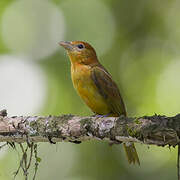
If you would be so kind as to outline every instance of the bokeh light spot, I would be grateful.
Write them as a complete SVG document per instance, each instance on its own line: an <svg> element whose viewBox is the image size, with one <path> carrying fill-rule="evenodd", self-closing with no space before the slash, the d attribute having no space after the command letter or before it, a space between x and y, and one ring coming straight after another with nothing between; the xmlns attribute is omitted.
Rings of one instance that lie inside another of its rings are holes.
<svg viewBox="0 0 180 180"><path fill-rule="evenodd" d="M46 84L44 74L42 70L36 65L31 62L15 57L11 56L0 56L0 80L1 84L0 91L0 109L7 109L9 115L32 115L32 113L34 113L38 112L44 103L46 92Z"/></svg>
<svg viewBox="0 0 180 180"><path fill-rule="evenodd" d="M61 9L64 11L64 15L66 19L67 29L66 39L69 40L82 40L87 41L90 43L97 49L98 55L102 55L103 54L111 47L115 37L116 31L115 32L116 28L115 20L112 13L110 8L103 3L102 1L90 0L76 0L76 3L74 3L74 0L65 0L60 5Z"/></svg>
<svg viewBox="0 0 180 180"><path fill-rule="evenodd" d="M180 89L180 85L179 81L180 73L179 69L180 67L180 60L178 59L176 60L175 60L169 65L167 67L161 75L157 83L157 94L156 99L157 97L157 102L161 111L161 113L163 113L167 115L174 115L177 113L179 113L180 105L180 93L179 95Z"/></svg>
<svg viewBox="0 0 180 180"><path fill-rule="evenodd" d="M18 53L23 54L30 57L34 59L41 59L46 56L51 55L59 47L57 43L64 38L64 33L65 29L63 16L60 10L54 4L44 0L29 0L31 1L23 0L13 2L10 6L8 6L3 15L2 20L2 35L4 42L8 48L14 52L14 53Z"/></svg>

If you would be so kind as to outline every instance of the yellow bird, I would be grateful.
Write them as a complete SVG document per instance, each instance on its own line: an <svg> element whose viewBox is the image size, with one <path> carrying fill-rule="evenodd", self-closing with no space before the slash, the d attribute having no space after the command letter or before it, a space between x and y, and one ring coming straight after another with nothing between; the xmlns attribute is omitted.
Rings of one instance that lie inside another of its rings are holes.
<svg viewBox="0 0 180 180"><path fill-rule="evenodd" d="M101 115L106 115L110 116L117 117L123 114L126 116L126 112L124 103L117 86L115 82L113 81L111 76L106 69L102 66L98 60L96 53L93 47L89 44L85 42L79 41L63 41L58 43L66 49L71 62L71 74L72 80L74 87L80 96L91 110L96 114ZM133 143L127 143L129 144L123 143L124 147L129 163L136 163L140 164L137 152Z"/></svg>

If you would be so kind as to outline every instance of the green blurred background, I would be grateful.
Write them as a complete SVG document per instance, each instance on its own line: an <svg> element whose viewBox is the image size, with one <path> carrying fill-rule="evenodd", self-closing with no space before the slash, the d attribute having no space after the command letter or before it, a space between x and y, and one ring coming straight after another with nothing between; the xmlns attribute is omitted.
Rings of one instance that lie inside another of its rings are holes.
<svg viewBox="0 0 180 180"><path fill-rule="evenodd" d="M7 108L9 115L57 115L69 113L80 115L92 115L91 111L84 105L73 89L70 76L70 63L62 47L57 46L60 40L83 40L89 42L96 50L101 63L109 70L120 89L126 105L129 116L137 116L157 114L174 115L180 111L180 83L178 83L180 75L180 20L180 1L176 0L153 1L135 0L22 0L0 0L0 109ZM128 165L121 145L108 146L106 142L98 142L94 141L76 145L68 143L59 143L55 145L44 143L38 143L39 155L42 159L37 176L37 180L110 180L127 180L131 179L138 180L160 180L176 179L176 149L172 149L136 144L142 166ZM13 150L4 148L0 152L0 180L11 180L18 165L21 155ZM23 179L20 174L16 179Z"/></svg>

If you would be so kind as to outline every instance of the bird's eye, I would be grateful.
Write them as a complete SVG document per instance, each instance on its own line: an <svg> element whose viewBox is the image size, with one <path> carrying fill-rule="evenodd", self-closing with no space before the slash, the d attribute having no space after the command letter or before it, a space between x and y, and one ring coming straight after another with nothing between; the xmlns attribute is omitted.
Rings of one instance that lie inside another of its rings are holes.
<svg viewBox="0 0 180 180"><path fill-rule="evenodd" d="M83 49L84 47L84 45L83 44L78 44L77 46L79 49Z"/></svg>

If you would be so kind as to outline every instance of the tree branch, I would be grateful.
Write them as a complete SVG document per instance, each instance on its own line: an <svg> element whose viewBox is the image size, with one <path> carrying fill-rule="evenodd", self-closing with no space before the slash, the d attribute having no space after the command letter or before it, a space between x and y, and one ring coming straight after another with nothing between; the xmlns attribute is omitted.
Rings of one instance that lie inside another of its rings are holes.
<svg viewBox="0 0 180 180"><path fill-rule="evenodd" d="M7 117L4 110L0 112L0 142L8 141L11 142L25 142L28 140L32 142L47 142L50 140L54 142L67 141L77 143L83 141L95 139L100 141L105 140L111 143L121 143L121 141L126 142L136 142L146 144L152 144L160 146L164 146L167 145L171 146L175 146L179 143L180 129L180 114L173 117L169 117L157 115L151 116L146 116L138 118L124 117L125 116L117 117L104 117L100 118L94 117L83 117L72 115L50 116L46 117L38 116L33 116Z"/></svg>

